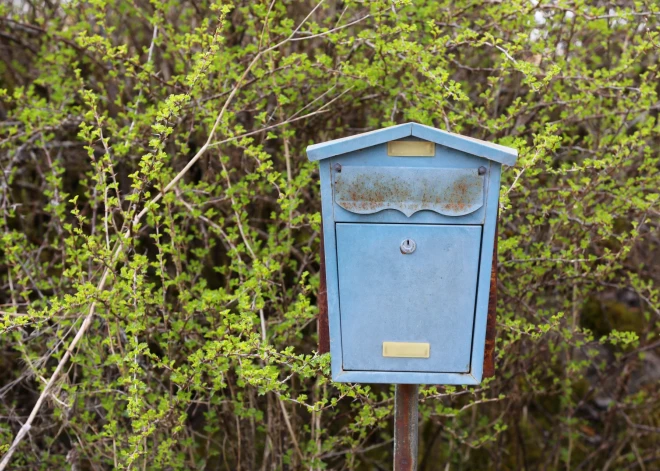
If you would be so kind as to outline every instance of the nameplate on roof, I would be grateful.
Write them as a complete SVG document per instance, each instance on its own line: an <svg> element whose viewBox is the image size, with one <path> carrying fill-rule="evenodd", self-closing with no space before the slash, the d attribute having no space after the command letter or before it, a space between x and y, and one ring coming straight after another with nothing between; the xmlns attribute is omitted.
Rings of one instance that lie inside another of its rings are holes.
<svg viewBox="0 0 660 471"><path fill-rule="evenodd" d="M411 156L433 157L435 154L435 145L433 142L423 141L391 141L387 143L387 150L388 156L406 157Z"/></svg>

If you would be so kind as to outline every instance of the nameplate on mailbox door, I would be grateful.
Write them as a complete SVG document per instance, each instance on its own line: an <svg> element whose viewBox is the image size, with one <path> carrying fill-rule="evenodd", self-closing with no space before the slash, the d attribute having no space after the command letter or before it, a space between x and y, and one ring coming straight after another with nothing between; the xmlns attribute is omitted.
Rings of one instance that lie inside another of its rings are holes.
<svg viewBox="0 0 660 471"><path fill-rule="evenodd" d="M430 354L430 343L412 342L383 342L383 357L404 358L429 358Z"/></svg>

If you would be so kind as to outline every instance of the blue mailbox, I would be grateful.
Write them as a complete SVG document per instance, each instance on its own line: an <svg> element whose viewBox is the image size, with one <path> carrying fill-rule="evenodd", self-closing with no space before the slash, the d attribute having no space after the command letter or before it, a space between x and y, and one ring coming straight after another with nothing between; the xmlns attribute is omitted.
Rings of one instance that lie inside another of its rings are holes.
<svg viewBox="0 0 660 471"><path fill-rule="evenodd" d="M345 382L413 384L478 384L482 379L491 268L496 232L501 164L513 166L517 157L517 150L414 123L410 123L309 146L306 153L311 161L320 161L320 169L327 296L333 381Z"/></svg>

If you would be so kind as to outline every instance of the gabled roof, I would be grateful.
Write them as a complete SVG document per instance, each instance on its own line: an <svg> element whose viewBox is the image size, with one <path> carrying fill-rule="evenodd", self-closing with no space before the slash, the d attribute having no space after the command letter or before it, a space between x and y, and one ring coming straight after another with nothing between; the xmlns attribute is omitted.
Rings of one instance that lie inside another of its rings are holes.
<svg viewBox="0 0 660 471"><path fill-rule="evenodd" d="M518 154L516 149L511 148L461 135L452 133L416 123L406 123L348 137L308 146L307 154L310 161L320 160L403 138L412 136L463 152L511 166L515 164Z"/></svg>

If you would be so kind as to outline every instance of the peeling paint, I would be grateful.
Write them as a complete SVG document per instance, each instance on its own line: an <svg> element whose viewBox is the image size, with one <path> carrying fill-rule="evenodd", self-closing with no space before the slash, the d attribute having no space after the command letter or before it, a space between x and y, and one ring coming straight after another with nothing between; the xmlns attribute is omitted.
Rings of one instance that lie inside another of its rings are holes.
<svg viewBox="0 0 660 471"><path fill-rule="evenodd" d="M341 207L356 214L371 214L387 209L395 209L409 217L418 211L429 210L447 216L463 216L471 213L483 206L485 176L480 175L477 168L458 169L454 168L402 168L394 167L376 168L344 165L341 172L334 173L335 202Z"/></svg>

